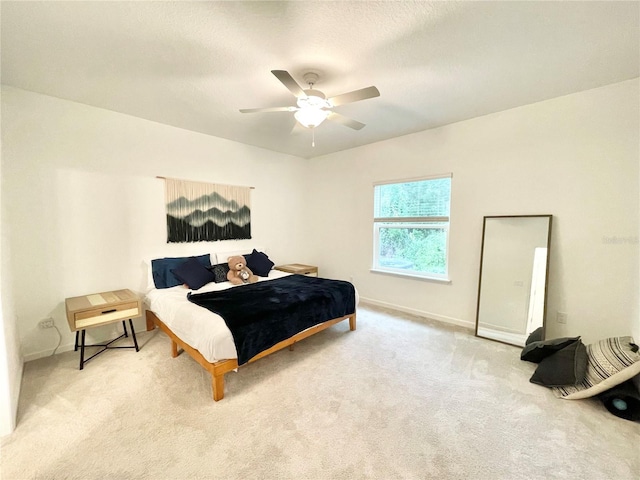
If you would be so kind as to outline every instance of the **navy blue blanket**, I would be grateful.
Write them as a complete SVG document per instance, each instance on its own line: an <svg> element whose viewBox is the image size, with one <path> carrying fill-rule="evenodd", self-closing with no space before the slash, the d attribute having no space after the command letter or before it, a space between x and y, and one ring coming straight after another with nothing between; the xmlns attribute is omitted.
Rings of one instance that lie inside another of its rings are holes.
<svg viewBox="0 0 640 480"><path fill-rule="evenodd" d="M221 316L232 333L238 356L238 364L242 365L259 353L308 328L326 321L352 314L355 310L355 290L352 284L345 281L331 280L300 275L293 275L277 279L244 285L220 291L198 294L188 294L188 300Z"/></svg>

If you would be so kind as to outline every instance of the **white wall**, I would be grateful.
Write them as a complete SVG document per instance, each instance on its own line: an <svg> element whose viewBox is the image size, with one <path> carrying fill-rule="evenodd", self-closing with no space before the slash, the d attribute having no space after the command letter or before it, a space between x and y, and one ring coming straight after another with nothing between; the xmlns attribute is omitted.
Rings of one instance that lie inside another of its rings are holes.
<svg viewBox="0 0 640 480"><path fill-rule="evenodd" d="M636 343L640 344L640 293L636 302L635 301L636 313L635 317L636 319L635 323L633 326L632 331L632 335L636 342ZM636 238L636 250L640 249L640 221L639 226ZM640 374L636 378L636 384L640 392ZM640 193L639 191L638 200L638 206L636 212L640 212ZM640 279L640 260L639 263L639 271L638 275ZM639 178L639 184L640 182L640 176Z"/></svg>
<svg viewBox="0 0 640 480"><path fill-rule="evenodd" d="M475 317L482 215L553 213L549 309L551 321L558 309L569 313L566 328L550 321L549 336L580 334L588 342L605 336L631 334L640 337L638 322L638 239L639 80L633 80L346 151L308 161L83 105L3 86L3 230L11 249L10 267L3 265L2 282L15 290L9 313L3 304L3 316L15 317L25 360L51 354L58 340L54 330L37 330L37 321L52 315L63 336L61 352L73 345L64 314L64 297L117 288L145 289L145 274L142 259L161 255L187 255L232 248L231 242L175 245L165 244L163 184L155 175L252 186L253 240L239 243L265 246L276 263L298 261L318 264L323 275L354 280L363 298L472 327ZM373 181L424 176L453 171L450 285L370 273L372 249Z"/></svg>
<svg viewBox="0 0 640 480"><path fill-rule="evenodd" d="M9 226L0 221L0 366L0 437L11 433L15 427L16 416L23 369L23 363L16 323L16 315L13 307L11 277L11 273L8 268L10 256L8 237ZM2 200L4 189L0 188L0 220L5 219L7 202Z"/></svg>
<svg viewBox="0 0 640 480"><path fill-rule="evenodd" d="M59 339L54 329L43 330L36 328L39 320L52 316L62 335L60 352L73 347L74 335L69 331L64 310L64 298L121 288L142 292L146 285L146 271L141 260L152 257L197 254L255 245L265 247L276 264L305 259L301 225L306 215L299 199L304 197L305 163L297 158L84 105L3 86L2 91L4 180L6 189L3 194L10 205L2 221L11 225L10 231L12 280L19 331L25 360L51 355ZM164 183L157 175L216 183L252 186L252 240L178 244L166 244L166 224L164 206ZM108 336L112 333L105 328L88 330L87 335ZM145 324L140 319L138 329Z"/></svg>
<svg viewBox="0 0 640 480"><path fill-rule="evenodd" d="M636 341L636 343L640 344L640 293L638 299L635 303L636 309L636 321L634 327L633 325L632 334L633 337ZM640 249L640 221L636 239L637 244L636 249ZM640 392L640 375L636 377L636 384ZM640 193L639 191L638 200L638 206L636 212L640 212ZM639 263L639 272L638 274L640 279L640 260ZM640 176L639 178L639 184L640 182Z"/></svg>
<svg viewBox="0 0 640 480"><path fill-rule="evenodd" d="M636 79L466 121L325 156L311 161L313 230L309 233L317 248L311 260L318 263L327 275L347 279L352 277L362 297L438 318L473 326L475 319L482 223L483 215L553 214L547 334L551 337L581 334L586 343L608 336L629 335L638 322L638 253L639 83ZM453 172L451 214L450 271L451 285L371 273L372 242L373 182L416 177ZM565 327L554 321L558 310L568 313L568 322Z"/></svg>

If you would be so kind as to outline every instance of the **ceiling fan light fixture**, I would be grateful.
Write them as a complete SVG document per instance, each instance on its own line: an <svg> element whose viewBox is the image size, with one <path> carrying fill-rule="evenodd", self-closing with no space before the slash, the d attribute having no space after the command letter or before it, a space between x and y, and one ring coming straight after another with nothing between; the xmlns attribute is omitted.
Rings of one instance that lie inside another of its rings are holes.
<svg viewBox="0 0 640 480"><path fill-rule="evenodd" d="M304 90L286 70L271 70L271 73L297 98L297 106L291 106L245 109L240 109L240 113L271 112L294 112L295 120L306 128L313 129L318 126L326 119L356 130L361 129L366 125L332 111L334 107L363 100L380 96L380 93L376 87L372 86L334 96L328 99L324 93L313 88L319 77L317 72L307 72L304 76L305 81L310 87Z"/></svg>
<svg viewBox="0 0 640 480"><path fill-rule="evenodd" d="M314 128L321 124L325 120L329 114L329 111L314 107L299 108L294 114L295 119L302 125L307 128Z"/></svg>

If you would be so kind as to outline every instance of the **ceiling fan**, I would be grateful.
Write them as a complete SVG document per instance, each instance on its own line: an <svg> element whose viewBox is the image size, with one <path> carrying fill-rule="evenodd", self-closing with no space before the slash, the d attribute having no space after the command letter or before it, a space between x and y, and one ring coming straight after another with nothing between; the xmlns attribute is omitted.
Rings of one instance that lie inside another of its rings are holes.
<svg viewBox="0 0 640 480"><path fill-rule="evenodd" d="M319 77L317 73L309 72L303 76L305 82L309 85L309 89L303 89L286 70L273 70L271 71L297 99L297 106L289 106L266 108L240 109L240 113L281 112L294 112L295 119L304 127L312 129L318 126L326 119L346 126L356 130L361 129L366 125L331 110L334 107L371 98L378 97L380 93L376 87L372 86L327 98L324 93L313 88Z"/></svg>

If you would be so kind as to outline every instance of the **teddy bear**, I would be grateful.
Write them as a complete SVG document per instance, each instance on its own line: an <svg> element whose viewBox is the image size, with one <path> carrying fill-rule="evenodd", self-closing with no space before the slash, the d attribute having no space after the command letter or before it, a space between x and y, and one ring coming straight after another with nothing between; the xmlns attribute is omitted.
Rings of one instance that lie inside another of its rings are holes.
<svg viewBox="0 0 640 480"><path fill-rule="evenodd" d="M227 278L232 284L239 285L245 283L254 283L258 281L258 277L246 266L246 259L242 256L232 256L228 258L229 271L227 274Z"/></svg>

